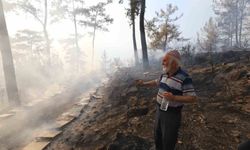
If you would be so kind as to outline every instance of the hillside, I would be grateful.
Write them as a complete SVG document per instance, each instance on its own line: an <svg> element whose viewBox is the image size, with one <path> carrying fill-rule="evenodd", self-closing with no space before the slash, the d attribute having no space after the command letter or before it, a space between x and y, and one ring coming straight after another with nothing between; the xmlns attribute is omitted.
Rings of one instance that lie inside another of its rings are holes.
<svg viewBox="0 0 250 150"><path fill-rule="evenodd" d="M161 73L158 69L152 69L146 73L130 68L122 68L105 84L96 90L89 100L89 104L84 107L80 116L66 128L62 134L53 140L46 149L96 149L123 150L132 149L141 150L154 149L153 131L155 112L155 100L157 89L136 87L133 83L135 79L143 79L145 80L156 79ZM188 68L189 72L193 79L194 85L199 99L196 104L185 105L182 115L182 124L179 135L177 149L183 150L216 150L220 149L231 150L235 150L238 144L250 138L250 121L249 117L250 111L250 64L248 59L245 57L236 62L224 63L218 63L215 67L215 72L212 73L210 67L195 65L195 67Z"/></svg>

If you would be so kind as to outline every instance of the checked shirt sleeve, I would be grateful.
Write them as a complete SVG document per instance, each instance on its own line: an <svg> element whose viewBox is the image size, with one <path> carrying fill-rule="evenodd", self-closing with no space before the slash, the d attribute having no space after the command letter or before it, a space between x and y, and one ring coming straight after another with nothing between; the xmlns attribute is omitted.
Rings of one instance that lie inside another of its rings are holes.
<svg viewBox="0 0 250 150"><path fill-rule="evenodd" d="M196 96L195 89L194 90L192 79L189 77L188 77L183 81L182 90L184 96Z"/></svg>

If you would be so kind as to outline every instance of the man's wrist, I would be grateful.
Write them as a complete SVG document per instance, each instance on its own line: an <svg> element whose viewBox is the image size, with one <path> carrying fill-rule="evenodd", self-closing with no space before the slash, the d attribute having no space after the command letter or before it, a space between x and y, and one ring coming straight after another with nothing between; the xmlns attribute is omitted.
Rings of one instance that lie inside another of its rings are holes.
<svg viewBox="0 0 250 150"><path fill-rule="evenodd" d="M177 101L177 96L173 95L172 99L173 101Z"/></svg>

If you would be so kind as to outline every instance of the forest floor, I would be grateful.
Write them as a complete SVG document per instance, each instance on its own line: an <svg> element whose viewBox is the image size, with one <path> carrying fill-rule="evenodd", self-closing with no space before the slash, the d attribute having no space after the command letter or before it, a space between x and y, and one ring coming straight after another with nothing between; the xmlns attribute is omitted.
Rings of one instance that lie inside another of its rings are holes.
<svg viewBox="0 0 250 150"><path fill-rule="evenodd" d="M122 68L111 77L108 83L98 88L94 94L90 97L89 104L84 106L79 117L69 124L60 135L55 138L46 148L48 150L100 150L104 149L115 150L154 150L154 143L153 134L157 88L141 88L134 86L134 80L139 79L147 80L156 79L160 76L161 72L159 69L152 69L147 73L131 68ZM182 123L177 144L177 150L235 150L240 143L250 138L250 64L248 59L235 62L216 64L213 74L210 67L196 66L188 69L189 74L192 76L196 92L199 98L198 103L185 105L182 112Z"/></svg>

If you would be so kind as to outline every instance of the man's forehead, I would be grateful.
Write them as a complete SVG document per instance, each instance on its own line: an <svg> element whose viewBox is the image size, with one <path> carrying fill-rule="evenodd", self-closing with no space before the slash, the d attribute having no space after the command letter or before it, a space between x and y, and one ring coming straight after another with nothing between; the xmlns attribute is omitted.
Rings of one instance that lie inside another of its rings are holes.
<svg viewBox="0 0 250 150"><path fill-rule="evenodd" d="M163 58L163 60L168 60L172 57L170 55L166 54Z"/></svg>

